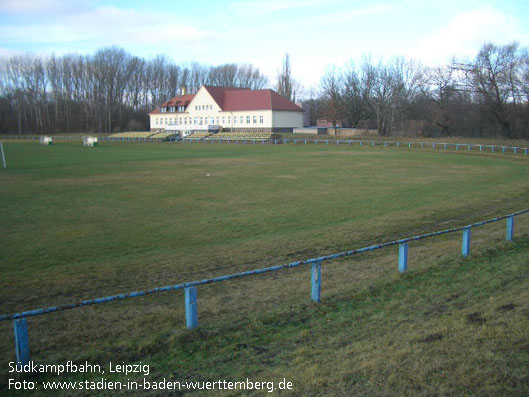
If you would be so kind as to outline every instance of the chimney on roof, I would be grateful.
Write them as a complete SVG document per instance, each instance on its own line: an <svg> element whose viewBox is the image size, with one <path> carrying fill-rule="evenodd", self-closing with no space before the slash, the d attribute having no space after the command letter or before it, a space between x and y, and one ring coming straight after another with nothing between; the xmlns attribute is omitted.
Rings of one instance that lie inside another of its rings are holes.
<svg viewBox="0 0 529 397"><path fill-rule="evenodd" d="M181 89L181 95L183 95L181 96L186 95L186 89L187 88L183 87Z"/></svg>

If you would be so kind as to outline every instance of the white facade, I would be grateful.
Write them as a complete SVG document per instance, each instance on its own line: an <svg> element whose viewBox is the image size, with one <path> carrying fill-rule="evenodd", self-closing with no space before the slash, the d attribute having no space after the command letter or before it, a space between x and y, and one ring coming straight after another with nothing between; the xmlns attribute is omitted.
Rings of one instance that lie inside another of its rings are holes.
<svg viewBox="0 0 529 397"><path fill-rule="evenodd" d="M170 106L158 109L150 114L150 124L151 130L180 129L187 130L195 126L201 126L205 129L209 125L217 125L224 129L242 130L265 130L303 128L303 111L267 109L241 110L223 110L207 89L203 85L186 107Z"/></svg>

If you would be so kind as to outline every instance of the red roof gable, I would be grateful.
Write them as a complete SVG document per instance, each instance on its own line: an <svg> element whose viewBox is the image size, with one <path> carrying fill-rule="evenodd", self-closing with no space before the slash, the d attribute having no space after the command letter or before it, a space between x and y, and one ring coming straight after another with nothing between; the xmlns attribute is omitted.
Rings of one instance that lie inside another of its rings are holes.
<svg viewBox="0 0 529 397"><path fill-rule="evenodd" d="M227 87L203 86L223 111L237 111L262 110L304 111L301 108L271 89L253 90L243 88ZM176 106L183 106L187 107L195 95L184 95L171 98L169 101L161 105L161 107ZM159 108L149 114L160 114Z"/></svg>

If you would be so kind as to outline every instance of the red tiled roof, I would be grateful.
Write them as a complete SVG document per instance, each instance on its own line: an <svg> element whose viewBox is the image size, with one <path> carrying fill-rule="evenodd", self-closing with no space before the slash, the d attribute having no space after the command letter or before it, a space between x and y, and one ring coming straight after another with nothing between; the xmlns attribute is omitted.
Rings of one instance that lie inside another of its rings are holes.
<svg viewBox="0 0 529 397"><path fill-rule="evenodd" d="M291 102L271 89L255 90L231 87L203 86L223 111L273 110L294 111L303 111L300 107ZM159 107L178 106L183 106L187 107L195 95L176 96L164 103ZM160 114L159 108L153 111L149 114Z"/></svg>
<svg viewBox="0 0 529 397"><path fill-rule="evenodd" d="M223 111L265 110L275 110L298 111L303 111L300 107L291 102L271 89L257 90L252 90L241 88L230 88L222 87L204 86Z"/></svg>
<svg viewBox="0 0 529 397"><path fill-rule="evenodd" d="M223 111L261 110L273 110L296 111L303 111L300 107L291 102L274 91L269 89L263 90L225 91L223 106Z"/></svg>
<svg viewBox="0 0 529 397"><path fill-rule="evenodd" d="M187 107L194 97L196 95L192 94L188 94L186 95L176 96L172 98L168 101L162 104L157 108L148 114L160 114L160 108L163 107L168 107L172 106L176 107L181 106Z"/></svg>
<svg viewBox="0 0 529 397"><path fill-rule="evenodd" d="M204 87L212 97L222 110L225 110L223 106L224 100L226 93L234 91L237 91L248 90L244 88L228 87L206 86L204 86Z"/></svg>
<svg viewBox="0 0 529 397"><path fill-rule="evenodd" d="M186 95L178 96L171 98L167 103L166 101L166 106L187 106L191 101L194 97L194 95L190 94Z"/></svg>

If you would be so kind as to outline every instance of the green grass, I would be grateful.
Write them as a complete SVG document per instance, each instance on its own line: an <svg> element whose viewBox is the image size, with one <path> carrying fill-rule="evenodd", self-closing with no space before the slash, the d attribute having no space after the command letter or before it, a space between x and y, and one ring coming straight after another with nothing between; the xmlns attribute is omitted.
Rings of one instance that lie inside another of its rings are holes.
<svg viewBox="0 0 529 397"><path fill-rule="evenodd" d="M78 143L57 143L47 148L34 143L4 143L8 168L0 171L0 232L0 307L3 314L90 298L177 283L316 256L477 221L528 207L529 159L523 156L316 145L108 144L86 149ZM410 246L410 275L402 278L396 274L395 252L386 251L334 262L323 269L323 305L308 305L308 269L299 269L199 288L200 332L185 332L181 293L169 293L28 319L32 358L41 362L75 362L141 361L153 364L154 378L207 379L292 378L298 394L376 394L447 393L488 394L499 390L514 393L527 386L527 378L517 375L527 364L524 354L515 357L513 375L506 375L512 356L498 354L485 357L477 347L463 344L469 360L451 344L476 340L476 322L487 348L510 351L524 322L527 296L521 287L527 279L527 244L521 243L507 250L507 255L490 251L475 260L454 262L460 249L459 236L448 236ZM14 354L11 322L0 323L0 368L5 369ZM473 245L487 247L504 237L504 223L474 231ZM497 289L498 300L515 301L516 310L494 311L487 302ZM489 329L488 315L497 314L514 334L497 336L500 328ZM491 358L506 378L494 378L482 364L474 374L473 365ZM516 230L526 230L529 223L525 216L516 219ZM465 320L465 315L478 312L487 322ZM496 263L513 267L515 276L497 269ZM439 362L429 367L423 364L432 353ZM429 304L440 315L425 316ZM481 389L480 379L488 380Z"/></svg>

